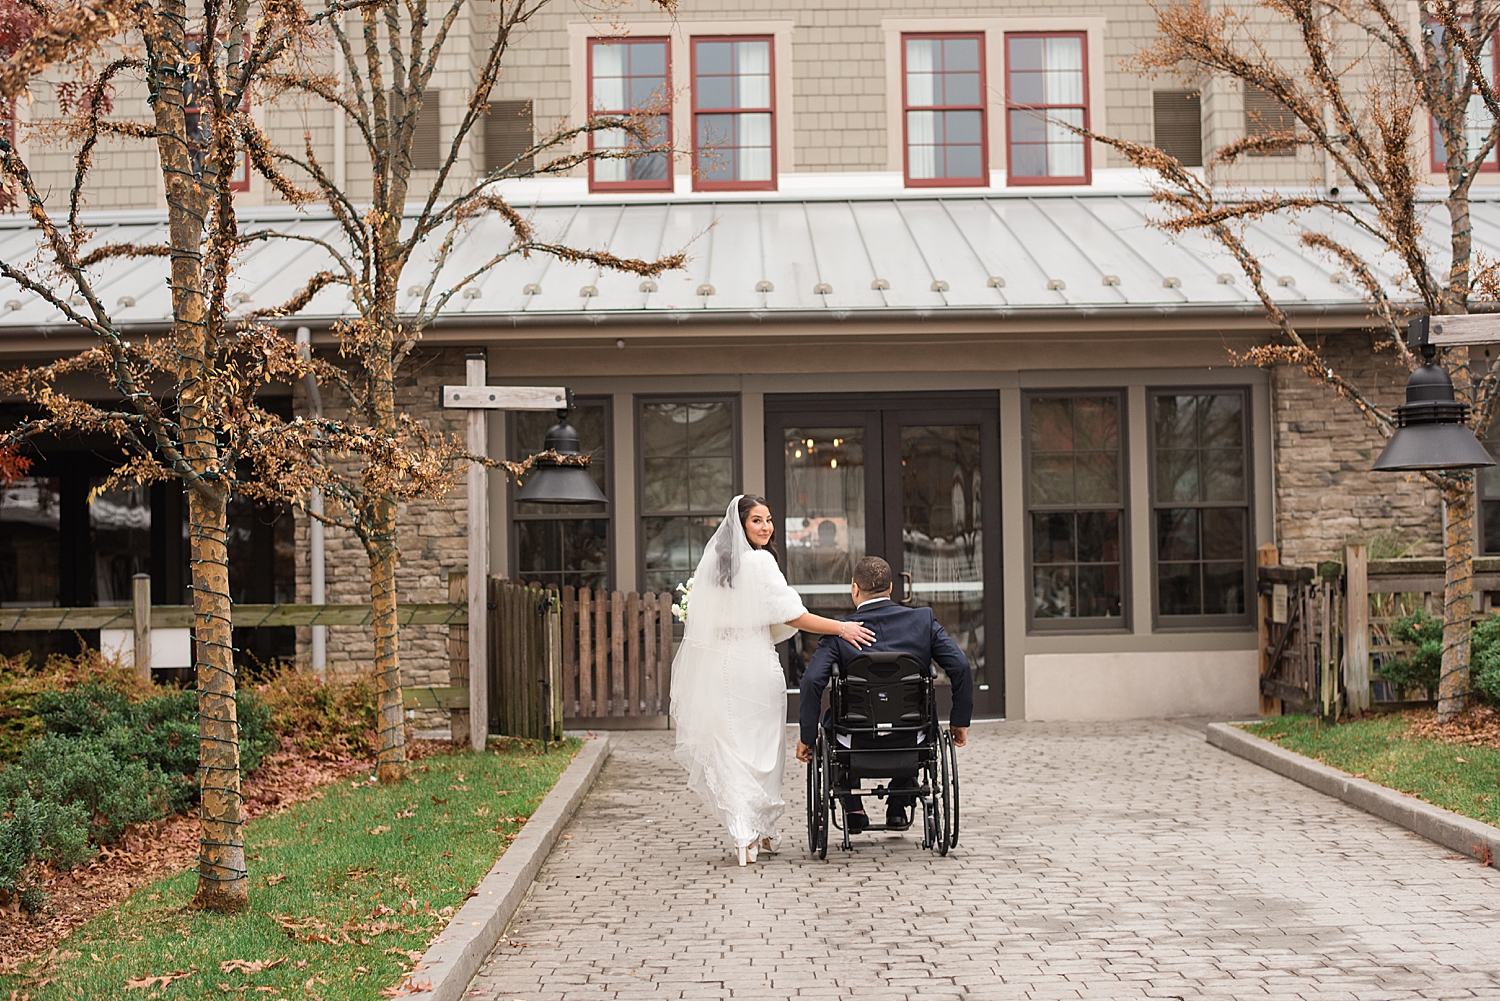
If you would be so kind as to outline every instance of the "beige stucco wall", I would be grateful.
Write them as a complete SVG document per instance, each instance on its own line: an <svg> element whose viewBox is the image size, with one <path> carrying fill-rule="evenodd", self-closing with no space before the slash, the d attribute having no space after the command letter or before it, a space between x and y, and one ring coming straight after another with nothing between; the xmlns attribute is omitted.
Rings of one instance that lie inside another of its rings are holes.
<svg viewBox="0 0 1500 1001"><path fill-rule="evenodd" d="M1132 653L1126 652L1080 654L1028 654L1025 659L1026 718L1034 720L1100 720L1184 716L1255 716L1258 712L1258 666L1254 649L1247 650Z"/></svg>

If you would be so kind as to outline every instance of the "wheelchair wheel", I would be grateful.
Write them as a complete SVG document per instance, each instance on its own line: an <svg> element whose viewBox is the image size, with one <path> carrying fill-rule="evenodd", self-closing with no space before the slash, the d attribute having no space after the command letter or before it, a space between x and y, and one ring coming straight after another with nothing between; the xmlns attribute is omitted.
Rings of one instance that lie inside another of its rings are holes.
<svg viewBox="0 0 1500 1001"><path fill-rule="evenodd" d="M920 802L923 819L923 837L922 848L927 851L936 848L940 832L938 781L938 772L935 760L924 765L923 780L929 791L927 796L923 797Z"/></svg>
<svg viewBox="0 0 1500 1001"><path fill-rule="evenodd" d="M834 807L831 789L835 774L833 750L825 735L820 734L818 739L821 761L821 787L819 812L820 824L818 855L819 859L826 859L831 819Z"/></svg>
<svg viewBox="0 0 1500 1001"><path fill-rule="evenodd" d="M948 778L947 788L951 788L951 803L948 812L951 819L948 843L950 848L957 845L959 836L960 804L960 790L956 747L950 733L944 731L944 745L948 763Z"/></svg>
<svg viewBox="0 0 1500 1001"><path fill-rule="evenodd" d="M830 819L830 787L832 772L830 755L824 737L820 732L813 747L813 759L808 765L808 819L810 851L820 859L826 859Z"/></svg>
<svg viewBox="0 0 1500 1001"><path fill-rule="evenodd" d="M938 824L936 849L940 855L946 856L951 846L953 817L951 813L952 807L950 766L949 756L946 749L947 731L940 730L936 751L938 781L933 788L933 799L936 810Z"/></svg>

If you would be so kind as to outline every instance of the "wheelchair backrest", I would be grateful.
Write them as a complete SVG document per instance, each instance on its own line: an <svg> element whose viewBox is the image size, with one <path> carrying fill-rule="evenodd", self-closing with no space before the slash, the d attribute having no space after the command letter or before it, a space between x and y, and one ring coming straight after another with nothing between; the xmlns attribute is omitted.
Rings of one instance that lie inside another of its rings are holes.
<svg viewBox="0 0 1500 1001"><path fill-rule="evenodd" d="M926 726L932 722L932 668L911 654L887 651L861 652L839 668L833 696L833 714L836 725L848 728L867 728L875 730Z"/></svg>

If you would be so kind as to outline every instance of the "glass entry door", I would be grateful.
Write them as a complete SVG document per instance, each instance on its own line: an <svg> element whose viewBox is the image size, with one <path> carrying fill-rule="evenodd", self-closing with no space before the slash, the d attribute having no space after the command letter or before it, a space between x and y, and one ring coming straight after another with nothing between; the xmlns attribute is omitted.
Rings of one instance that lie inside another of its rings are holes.
<svg viewBox="0 0 1500 1001"><path fill-rule="evenodd" d="M932 606L938 620L968 656L976 676L976 711L988 716L1004 713L1003 672L999 644L998 457L995 396L912 394L881 397L767 397L767 488L783 544L787 577L810 611L837 618L853 611L848 585L853 567L865 554L885 557L896 576L893 598L906 604ZM791 693L820 637L801 635L780 647Z"/></svg>

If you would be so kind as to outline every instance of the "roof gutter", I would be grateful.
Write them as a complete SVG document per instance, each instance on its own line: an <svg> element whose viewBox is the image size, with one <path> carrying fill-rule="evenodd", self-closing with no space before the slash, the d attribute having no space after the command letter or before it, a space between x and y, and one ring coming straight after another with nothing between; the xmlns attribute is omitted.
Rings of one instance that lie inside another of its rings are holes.
<svg viewBox="0 0 1500 1001"><path fill-rule="evenodd" d="M1258 302L1233 305L1100 305L1088 304L998 305L993 307L768 309L741 310L707 309L560 311L443 314L426 324L427 330L470 329L486 327L543 328L591 326L628 327L698 324L838 323L851 322L903 323L1044 320L1068 318L1113 321L1144 320L1209 320L1249 319L1265 314ZM1293 319L1370 319L1370 305L1364 302L1338 303L1283 304L1282 309ZM30 335L47 339L82 334L68 324L0 326L0 345L5 335ZM299 326L329 326L345 317L299 315L268 322L279 329L294 331ZM153 334L170 330L172 325L162 320L137 323L121 322L117 328L126 333Z"/></svg>

